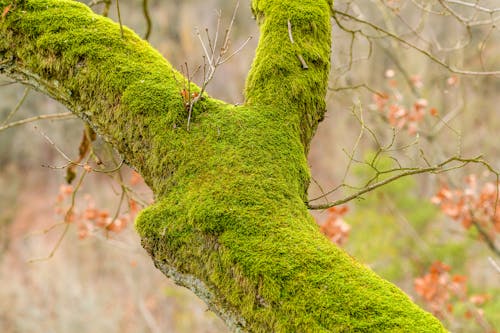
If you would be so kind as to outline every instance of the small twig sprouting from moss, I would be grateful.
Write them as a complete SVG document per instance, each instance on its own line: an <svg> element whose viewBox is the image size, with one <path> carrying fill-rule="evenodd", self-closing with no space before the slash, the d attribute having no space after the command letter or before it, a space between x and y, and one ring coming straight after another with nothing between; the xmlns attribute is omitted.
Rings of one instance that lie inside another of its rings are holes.
<svg viewBox="0 0 500 333"><path fill-rule="evenodd" d="M289 38L292 44L294 44L293 34L292 32L292 28L290 20L287 20L287 22ZM304 59L300 53L297 53L297 57L299 60L303 69L307 69L309 68L307 64Z"/></svg>
<svg viewBox="0 0 500 333"><path fill-rule="evenodd" d="M208 85L212 80L218 67L228 61L242 50L252 38L251 36L246 39L240 47L233 52L229 54L231 42L230 38L237 11L239 6L239 0L236 4L231 20L224 34L222 45L218 48L219 31L221 20L221 12L219 11L217 16L217 26L213 40L209 34L207 28L205 31L207 37L208 47L202 36L198 29L196 29L196 34L202 47L204 53L203 58L203 80L200 91L198 92L191 93L190 89L191 77L188 72L187 79L188 90L181 94L187 94L187 98L186 108L188 112L188 122L187 129L189 130L193 108L196 103L201 99L202 99ZM198 71L200 67L196 70Z"/></svg>

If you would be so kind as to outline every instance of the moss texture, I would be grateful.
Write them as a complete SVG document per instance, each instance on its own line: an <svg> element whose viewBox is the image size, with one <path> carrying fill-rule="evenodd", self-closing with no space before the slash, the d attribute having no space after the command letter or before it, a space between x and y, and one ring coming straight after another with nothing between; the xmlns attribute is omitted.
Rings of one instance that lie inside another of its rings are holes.
<svg viewBox="0 0 500 333"><path fill-rule="evenodd" d="M127 28L123 39L116 24L93 13L83 5L70 0L27 0L16 2L0 25L0 71L54 97L91 124L98 133L114 144L130 164L142 174L157 196L156 203L142 212L136 222L136 228L157 266L167 267L182 275L195 277L210 296L210 306L218 313L232 313L234 329L249 332L438 332L445 331L436 319L416 306L397 288L379 277L332 244L320 234L304 203L309 173L304 153L325 109L324 101L330 61L330 1L296 0L255 0L251 5L263 32L253 65L247 79L246 104L237 108L207 96L195 105L193 122L187 132L187 115L180 92L183 78L153 49ZM0 0L0 10L13 1ZM304 69L300 57L306 62L308 69ZM288 20L293 40L289 36Z"/></svg>

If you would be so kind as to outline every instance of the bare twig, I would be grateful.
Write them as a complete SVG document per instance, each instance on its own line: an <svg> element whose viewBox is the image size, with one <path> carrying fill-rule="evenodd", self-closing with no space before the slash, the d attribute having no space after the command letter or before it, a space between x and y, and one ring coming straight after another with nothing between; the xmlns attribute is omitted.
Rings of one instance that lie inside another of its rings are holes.
<svg viewBox="0 0 500 333"><path fill-rule="evenodd" d="M382 97L386 96L381 92L374 89L367 85L368 84L362 83L364 84L360 84L349 86L333 87L329 87L328 90L331 91L337 92L347 90L354 90L358 89L363 88L374 94L378 95L378 96Z"/></svg>
<svg viewBox="0 0 500 333"><path fill-rule="evenodd" d="M500 257L500 248L497 247L495 243L494 239L491 238L478 221L474 220L473 219L472 224L479 233L481 235L481 239L485 241L487 245L493 253Z"/></svg>
<svg viewBox="0 0 500 333"><path fill-rule="evenodd" d="M56 150L67 162L72 164L73 162L71 158L66 154L55 144L53 140L48 137L43 131L36 126L34 127L42 136L48 142L53 146Z"/></svg>
<svg viewBox="0 0 500 333"><path fill-rule="evenodd" d="M292 44L294 44L294 41L292 31L292 26L290 20L287 20L287 22L289 38ZM304 59L300 53L297 53L297 57L299 60L301 64L303 69L307 69L309 68L307 64Z"/></svg>
<svg viewBox="0 0 500 333"><path fill-rule="evenodd" d="M82 184L87 172L82 172L78 182L73 192L72 193L70 206L66 212L64 218L64 222L65 226L63 231L59 237L56 243L51 251L48 256L40 258L35 258L28 261L30 263L49 260L53 257L55 253L59 248L69 229L72 221L73 215L76 199L76 195L78 191Z"/></svg>
<svg viewBox="0 0 500 333"><path fill-rule="evenodd" d="M61 113L42 115L32 117L13 122L7 124L2 126L0 126L0 131L10 128L22 125L40 120L56 120L73 119L77 117L71 112L64 112L66 113Z"/></svg>
<svg viewBox="0 0 500 333"><path fill-rule="evenodd" d="M488 257L488 259L491 264L495 269L499 274L500 272L500 265L494 261L494 259L490 257Z"/></svg>
<svg viewBox="0 0 500 333"><path fill-rule="evenodd" d="M289 38L292 44L294 44L294 41L292 33L292 29L290 20L287 21L288 29Z"/></svg>
<svg viewBox="0 0 500 333"><path fill-rule="evenodd" d="M116 0L116 4L117 14L119 22L120 28L121 37L123 38L124 36L123 26L122 24L120 8L119 4L119 0Z"/></svg>
<svg viewBox="0 0 500 333"><path fill-rule="evenodd" d="M325 204L315 205L311 205L310 202L323 198L323 196L318 197L311 200L307 203L308 208L314 210L320 210L343 204L357 198L360 198L363 194L367 193L401 178L413 175L428 173L432 173L436 174L445 172L459 168L471 163L476 163L481 164L488 168L492 168L487 162L483 160L481 156L470 158L464 158L457 156L448 159L440 163L430 167L424 167L410 168L386 179L364 187L358 191L344 198ZM403 170L406 169L389 169L391 170L382 171L376 170L377 175L385 174ZM460 165L447 166L454 162L458 162ZM330 190L326 195L332 193ZM347 186L345 183L343 186Z"/></svg>
<svg viewBox="0 0 500 333"><path fill-rule="evenodd" d="M500 7L496 8L489 8L479 5L479 1L471 2L467 2L459 0L446 0L447 3L459 5L476 9L477 10L490 14L492 14L500 12Z"/></svg>
<svg viewBox="0 0 500 333"><path fill-rule="evenodd" d="M190 89L191 77L187 70L187 65L186 63L187 81L187 99L186 108L188 112L188 117L187 128L189 131L194 105L201 99L202 99L208 85L212 80L218 67L228 61L242 50L252 38L251 36L246 39L238 49L229 54L231 42L230 37L233 25L236 18L236 14L239 6L239 1L238 1L233 12L231 20L225 31L222 44L220 47L218 46L219 32L221 21L221 12L217 11L217 26L214 38L212 40L207 28L205 31L207 42L205 42L199 30L196 28L196 35L199 40L203 50L203 80L199 92L191 93ZM184 91L186 88L184 84ZM200 67L196 70L198 71Z"/></svg>

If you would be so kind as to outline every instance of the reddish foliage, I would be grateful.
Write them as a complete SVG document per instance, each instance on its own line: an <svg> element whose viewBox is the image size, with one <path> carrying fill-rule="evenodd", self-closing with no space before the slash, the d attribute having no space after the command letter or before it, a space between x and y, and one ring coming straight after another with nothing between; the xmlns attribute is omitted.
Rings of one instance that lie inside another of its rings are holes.
<svg viewBox="0 0 500 333"><path fill-rule="evenodd" d="M73 223L77 225L79 239L83 239L88 237L99 231L103 231L107 236L109 232L118 233L125 229L133 220L140 209L139 204L133 199L129 197L127 201L128 203L128 212L115 212L113 217L107 209L98 209L92 196L87 193L84 197L84 208L80 200L77 207L71 205L73 195L75 194L74 188L70 185L61 185L56 200L55 212L59 215L64 216L65 223ZM131 185L136 185L142 182L142 178L137 172L133 172L130 181Z"/></svg>
<svg viewBox="0 0 500 333"><path fill-rule="evenodd" d="M347 241L351 227L344 221L342 217L348 212L348 206L335 206L328 209L328 216L325 222L321 223L320 231L324 234L333 242L340 246L344 244Z"/></svg>
<svg viewBox="0 0 500 333"><path fill-rule="evenodd" d="M422 298L431 312L439 318L443 319L452 315L456 304L460 303L464 304L467 310L463 314L465 318L469 319L473 318L484 327L489 327L489 325L484 317L483 310L476 307L483 305L491 296L484 294L473 295L467 296L467 277L463 275L450 275L451 267L439 261L435 261L431 266L426 274L414 280L414 286L415 290Z"/></svg>
<svg viewBox="0 0 500 333"><path fill-rule="evenodd" d="M455 75L452 76L447 79L447 82L448 86L454 86L458 85L459 81L459 77Z"/></svg>
<svg viewBox="0 0 500 333"><path fill-rule="evenodd" d="M381 113L392 127L399 129L406 129L410 135L414 135L418 133L420 124L424 119L425 115L428 113L433 116L437 116L438 113L436 108L429 108L427 99L420 98L412 102L405 102L403 96L398 89L398 81L394 78L396 74L394 70L388 69L385 73L385 77L388 79L387 84L391 90L391 94L385 93L373 94L373 103L371 107ZM410 82L415 89L422 88L424 84L420 75L414 75L410 77Z"/></svg>
<svg viewBox="0 0 500 333"><path fill-rule="evenodd" d="M446 185L442 185L438 192L431 200L434 204L438 205L443 212L454 220L460 222L464 228L468 229L474 224L489 234L489 237L494 238L496 233L500 233L500 201L498 195L500 186L491 182L486 182L479 188L476 175L469 175L465 180L464 188L452 190Z"/></svg>
<svg viewBox="0 0 500 333"><path fill-rule="evenodd" d="M143 182L143 180L141 176L138 172L134 171L132 171L130 178L130 184L133 186L137 185Z"/></svg>

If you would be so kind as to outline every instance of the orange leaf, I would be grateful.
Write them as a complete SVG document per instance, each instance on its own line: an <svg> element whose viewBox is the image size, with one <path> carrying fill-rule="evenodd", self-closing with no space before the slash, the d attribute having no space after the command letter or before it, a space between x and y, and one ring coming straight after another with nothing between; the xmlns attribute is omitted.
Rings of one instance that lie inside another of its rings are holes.
<svg viewBox="0 0 500 333"><path fill-rule="evenodd" d="M143 180L141 176L138 172L134 171L133 171L130 178L130 184L132 185L136 185L142 182Z"/></svg>
<svg viewBox="0 0 500 333"><path fill-rule="evenodd" d="M453 275L452 280L453 282L458 283L464 283L467 279L467 277L463 275Z"/></svg>
<svg viewBox="0 0 500 333"><path fill-rule="evenodd" d="M129 199L129 206L130 212L131 214L135 214L137 213L139 209L138 205L136 201L132 199Z"/></svg>
<svg viewBox="0 0 500 333"><path fill-rule="evenodd" d="M6 16L10 10L12 6L12 4L9 4L9 5L5 7L3 11L1 16L2 18L2 19L6 17Z"/></svg>
<svg viewBox="0 0 500 333"><path fill-rule="evenodd" d="M491 296L487 294L477 294L479 295L474 295L470 296L469 301L474 304L478 306L482 305L483 304L491 298Z"/></svg>
<svg viewBox="0 0 500 333"><path fill-rule="evenodd" d="M188 102L190 98L187 90L186 89L182 89L180 93L181 93L181 95L186 103L187 102Z"/></svg>

